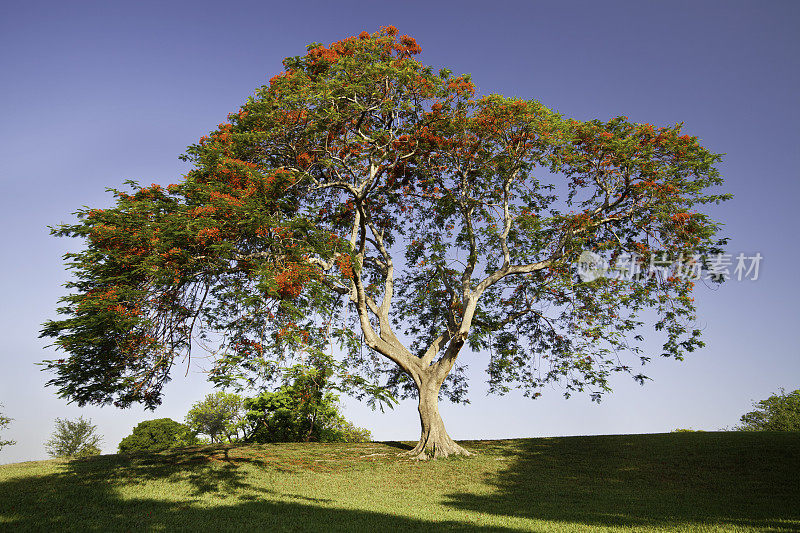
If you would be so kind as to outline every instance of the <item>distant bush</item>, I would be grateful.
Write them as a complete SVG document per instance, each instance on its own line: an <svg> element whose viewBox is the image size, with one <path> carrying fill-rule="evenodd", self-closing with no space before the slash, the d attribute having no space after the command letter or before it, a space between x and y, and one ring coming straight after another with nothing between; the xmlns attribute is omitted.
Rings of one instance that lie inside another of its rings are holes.
<svg viewBox="0 0 800 533"><path fill-rule="evenodd" d="M0 413L0 429L5 429L10 423L12 419ZM10 440L3 441L4 440L0 439L0 450L5 446L10 445L14 445L16 441Z"/></svg>
<svg viewBox="0 0 800 533"><path fill-rule="evenodd" d="M140 422L133 430L132 434L124 438L119 445L119 453L152 453L197 444L198 440L187 426L168 418Z"/></svg>
<svg viewBox="0 0 800 533"><path fill-rule="evenodd" d="M246 421L244 415L244 399L235 394L220 391L207 395L205 399L194 404L186 416L186 424L194 433L208 435L211 443L219 443L224 441L233 442L246 435L245 430Z"/></svg>
<svg viewBox="0 0 800 533"><path fill-rule="evenodd" d="M321 430L321 436L320 440L323 442L341 442L345 443L368 442L372 440L371 432L367 429L358 427L353 424L342 416L340 415L329 420L329 424Z"/></svg>
<svg viewBox="0 0 800 533"><path fill-rule="evenodd" d="M96 434L97 427L83 417L73 420L57 418L55 422L55 429L51 437L45 444L45 449L52 457L63 458L79 458L99 455L101 451L99 447L102 437Z"/></svg>
<svg viewBox="0 0 800 533"><path fill-rule="evenodd" d="M741 425L733 429L741 431L800 431L800 388L788 394L782 389L780 394L775 394L764 400L754 403L755 410L747 413L740 418Z"/></svg>
<svg viewBox="0 0 800 533"><path fill-rule="evenodd" d="M331 392L325 390L327 377L323 370L299 366L294 369L292 382L273 392L265 392L253 398L245 399L244 404L246 411L247 441L260 443L269 442L363 442L372 440L369 430L357 427L350 422L339 412L338 397Z"/></svg>
<svg viewBox="0 0 800 533"><path fill-rule="evenodd" d="M704 432L704 430L697 430L689 428L678 428L671 431L672 433L685 432Z"/></svg>

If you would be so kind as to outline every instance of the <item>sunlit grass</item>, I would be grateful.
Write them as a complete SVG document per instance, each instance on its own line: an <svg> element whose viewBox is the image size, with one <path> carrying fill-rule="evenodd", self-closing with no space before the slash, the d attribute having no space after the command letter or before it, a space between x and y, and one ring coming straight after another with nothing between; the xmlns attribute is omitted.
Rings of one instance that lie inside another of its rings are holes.
<svg viewBox="0 0 800 533"><path fill-rule="evenodd" d="M283 444L221 448L205 447L145 457L104 456L71 462L47 461L0 466L0 531L426 531L435 529L454 531L800 531L800 433L677 433L673 434L554 438L464 442L466 448L479 452L478 456L421 463L396 457L405 445L397 443L338 444Z"/></svg>

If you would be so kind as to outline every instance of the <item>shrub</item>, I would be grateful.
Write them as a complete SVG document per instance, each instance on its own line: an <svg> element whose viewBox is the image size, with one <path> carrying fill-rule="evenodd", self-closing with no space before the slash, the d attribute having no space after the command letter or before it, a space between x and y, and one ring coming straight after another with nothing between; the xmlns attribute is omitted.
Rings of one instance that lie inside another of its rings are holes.
<svg viewBox="0 0 800 533"><path fill-rule="evenodd" d="M768 398L754 403L755 410L747 413L740 418L741 425L734 429L741 431L800 431L800 388L788 394L781 388L781 393L772 395Z"/></svg>
<svg viewBox="0 0 800 533"><path fill-rule="evenodd" d="M322 428L320 441L325 442L342 442L346 443L369 442L372 440L371 432L367 429L358 427L340 415L327 426Z"/></svg>
<svg viewBox="0 0 800 533"><path fill-rule="evenodd" d="M339 412L338 397L331 392L326 392L326 375L324 370L298 366L293 371L293 381L274 392L265 392L254 398L245 399L245 405L248 429L248 442L296 442L305 441L328 442L361 442L371 440L370 431L355 426L344 418Z"/></svg>
<svg viewBox="0 0 800 533"><path fill-rule="evenodd" d="M96 426L89 420L80 417L75 420L57 418L55 422L55 429L51 437L45 444L45 448L50 456L60 458L80 458L101 454L98 446L102 440L101 436L96 434Z"/></svg>
<svg viewBox="0 0 800 533"><path fill-rule="evenodd" d="M243 398L235 394L220 391L215 393L207 395L205 399L194 404L186 417L186 424L194 433L208 435L213 443L218 443L223 441L232 442L240 437L240 431L244 430Z"/></svg>
<svg viewBox="0 0 800 533"><path fill-rule="evenodd" d="M0 413L0 429L5 429L10 423L12 419ZM0 439L0 450L5 446L10 445L14 445L16 441L10 440L4 440Z"/></svg>
<svg viewBox="0 0 800 533"><path fill-rule="evenodd" d="M119 453L152 453L197 444L197 439L187 426L168 418L140 422L133 430L132 434L124 438L119 445Z"/></svg>

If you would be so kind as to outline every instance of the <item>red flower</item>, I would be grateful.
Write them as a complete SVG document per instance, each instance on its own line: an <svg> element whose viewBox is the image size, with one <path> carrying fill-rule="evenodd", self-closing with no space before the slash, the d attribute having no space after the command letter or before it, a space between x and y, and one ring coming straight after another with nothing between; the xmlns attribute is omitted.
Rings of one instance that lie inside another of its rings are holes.
<svg viewBox="0 0 800 533"><path fill-rule="evenodd" d="M304 152L297 156L297 160L298 164L302 169L306 169L312 165L313 161L313 157L308 153Z"/></svg>
<svg viewBox="0 0 800 533"><path fill-rule="evenodd" d="M415 39L406 35L400 36L400 42L404 47L402 51L406 52L410 54L418 54L422 52L421 47L417 43Z"/></svg>

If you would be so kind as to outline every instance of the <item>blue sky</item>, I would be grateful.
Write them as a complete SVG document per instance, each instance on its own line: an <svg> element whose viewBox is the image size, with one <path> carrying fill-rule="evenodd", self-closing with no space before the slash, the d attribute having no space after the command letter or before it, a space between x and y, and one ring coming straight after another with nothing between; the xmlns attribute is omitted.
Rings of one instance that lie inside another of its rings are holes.
<svg viewBox="0 0 800 533"><path fill-rule="evenodd" d="M463 354L472 374L471 406L441 406L448 430L457 439L559 435L660 432L682 427L712 430L734 425L752 403L780 389L800 388L797 217L800 188L800 2L536 2L435 2L420 2L23 2L5 3L0 24L0 215L2 221L0 387L2 411L16 420L1 435L19 442L0 451L0 463L45 458L43 446L57 417L89 416L97 424L107 453L141 420L167 416L181 421L189 407L211 390L197 369L178 370L157 412L70 406L43 385L47 378L33 363L54 356L37 337L40 324L52 316L66 278L60 255L80 244L50 237L45 226L71 220L71 213L83 205L98 207L110 204L104 189L134 178L143 183L172 183L188 169L177 157L281 69L283 57L301 54L309 42L327 43L390 23L419 41L424 63L471 73L480 93L498 93L536 99L570 117L586 119L626 115L635 121L664 125L685 121L685 130L713 151L726 154L719 168L735 199L712 210L731 238L730 251L764 256L758 281L731 282L718 289L701 289L696 297L708 347L681 362L656 360L646 371L654 380L641 388L623 375L614 380L615 393L596 406L583 396L564 401L557 386L535 402L514 394L487 397L482 354ZM346 413L356 424L370 428L377 439L417 439L419 429L415 404L407 402L384 414L347 400Z"/></svg>

